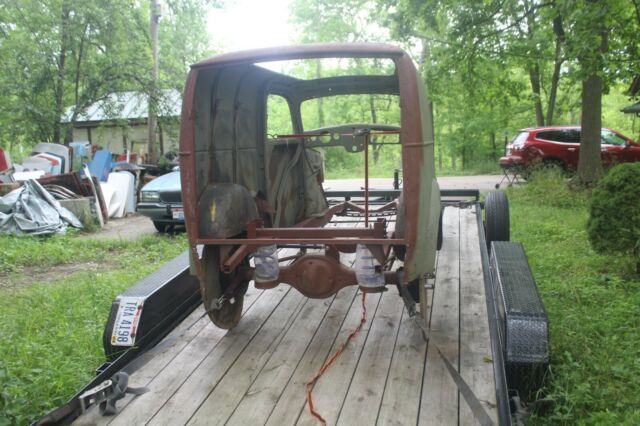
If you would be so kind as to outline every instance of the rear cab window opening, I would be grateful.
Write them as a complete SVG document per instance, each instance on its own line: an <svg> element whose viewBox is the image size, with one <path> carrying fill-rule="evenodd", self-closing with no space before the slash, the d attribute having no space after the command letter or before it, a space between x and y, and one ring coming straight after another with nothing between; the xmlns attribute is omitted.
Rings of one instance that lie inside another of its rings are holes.
<svg viewBox="0 0 640 426"><path fill-rule="evenodd" d="M400 100L397 91L397 80L393 61L386 58L326 58L320 59L268 62L257 65L303 81L300 85L309 87L300 99L290 99L294 110L289 110L287 101L274 101L280 97L272 93L268 95L267 116L267 145L304 143L307 153L311 152L322 155L323 170L327 163L334 165L333 169L324 171L328 178L340 178L363 170L364 162L362 141L358 141L353 136L354 131L378 129L369 139L370 146L369 150L370 172L376 177L390 177L395 169L401 169L401 150L399 145L400 111ZM299 122L291 128L286 126L289 112L294 123L298 114ZM311 80L318 82L316 89L312 89ZM349 153L358 155L346 155L345 150ZM309 136L304 138L296 136Z"/></svg>

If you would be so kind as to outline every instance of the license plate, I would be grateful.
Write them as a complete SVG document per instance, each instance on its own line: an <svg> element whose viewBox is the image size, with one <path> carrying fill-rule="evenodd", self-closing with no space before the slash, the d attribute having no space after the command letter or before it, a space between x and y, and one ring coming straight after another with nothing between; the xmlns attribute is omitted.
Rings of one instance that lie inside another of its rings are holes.
<svg viewBox="0 0 640 426"><path fill-rule="evenodd" d="M111 342L112 346L133 346L135 341L138 330L138 325L140 320L144 299L137 297L121 297L111 338Z"/></svg>
<svg viewBox="0 0 640 426"><path fill-rule="evenodd" d="M172 216L174 220L184 220L184 212L182 208L173 208L172 211Z"/></svg>

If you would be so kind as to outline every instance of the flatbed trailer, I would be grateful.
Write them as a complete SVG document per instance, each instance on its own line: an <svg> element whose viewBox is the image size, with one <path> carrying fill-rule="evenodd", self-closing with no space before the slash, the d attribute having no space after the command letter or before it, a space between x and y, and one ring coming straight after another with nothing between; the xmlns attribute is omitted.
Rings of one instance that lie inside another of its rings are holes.
<svg viewBox="0 0 640 426"><path fill-rule="evenodd" d="M330 424L360 425L381 424L476 424L476 420L447 369L438 351L455 367L495 424L510 424L502 354L497 341L494 300L487 291L488 261L479 202L445 207L443 221L443 245L438 255L436 278L427 291L429 303L426 318L431 340L425 341L417 324L408 314L401 299L393 289L384 293L368 294L365 301L367 320L361 331L347 346L344 352L314 387L313 396L316 408ZM135 397L129 395L117 402L118 414L103 418L94 405L74 422L78 425L185 424L260 424L271 425L318 424L310 414L305 399L305 385L357 324L361 316L361 294L356 287L347 287L330 299L308 299L286 284L264 292L251 287L246 297L242 321L231 331L219 330L197 309L156 346L143 355L146 363L130 374L129 386L145 386L149 392ZM342 262L353 262L353 256L345 256ZM340 227L339 220L331 225Z"/></svg>

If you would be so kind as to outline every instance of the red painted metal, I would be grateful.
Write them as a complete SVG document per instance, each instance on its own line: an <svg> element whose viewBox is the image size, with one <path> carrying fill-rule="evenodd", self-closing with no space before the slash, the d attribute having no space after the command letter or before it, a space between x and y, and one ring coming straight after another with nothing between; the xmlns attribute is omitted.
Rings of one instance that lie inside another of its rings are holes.
<svg viewBox="0 0 640 426"><path fill-rule="evenodd" d="M298 133L300 134L295 134L277 135L276 139L294 139L314 137L330 137L333 133ZM400 135L400 130L384 131L375 131L371 130L366 134L373 135L389 135L393 134ZM344 136L362 136L352 132L347 133L338 133L339 135Z"/></svg>
<svg viewBox="0 0 640 426"><path fill-rule="evenodd" d="M294 224L294 228L302 228L321 227L329 223L332 218L335 214L344 212L349 206L346 202L331 207L327 211L323 216L319 217L312 217L302 221L295 225Z"/></svg>
<svg viewBox="0 0 640 426"><path fill-rule="evenodd" d="M381 245L401 245L405 243L405 239L391 238L310 238L304 235L301 235L297 238L240 238L218 239L200 238L195 241L195 244L226 245L239 245L243 244L260 246L276 244L299 244L320 245L335 245L339 246L346 245L362 244Z"/></svg>
<svg viewBox="0 0 640 426"><path fill-rule="evenodd" d="M365 172L364 203L365 227L368 227L369 209L369 176L368 155L369 133L365 133L364 138L364 164Z"/></svg>

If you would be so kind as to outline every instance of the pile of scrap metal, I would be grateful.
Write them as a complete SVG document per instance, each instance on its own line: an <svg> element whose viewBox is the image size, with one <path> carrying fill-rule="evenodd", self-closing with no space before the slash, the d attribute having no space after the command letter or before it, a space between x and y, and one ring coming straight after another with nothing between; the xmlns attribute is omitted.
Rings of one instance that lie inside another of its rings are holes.
<svg viewBox="0 0 640 426"><path fill-rule="evenodd" d="M112 153L107 150L100 150L91 155L91 145L85 142L74 142L68 145L43 143L36 145L31 155L23 160L21 164L12 164L8 153L0 149L0 198L16 190L26 191L27 182L37 181L39 194L44 192L63 207L71 211L83 224L97 223L103 226L109 218L122 217L126 214L135 212L136 195L143 169L135 165L123 162L112 165Z"/></svg>

